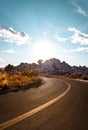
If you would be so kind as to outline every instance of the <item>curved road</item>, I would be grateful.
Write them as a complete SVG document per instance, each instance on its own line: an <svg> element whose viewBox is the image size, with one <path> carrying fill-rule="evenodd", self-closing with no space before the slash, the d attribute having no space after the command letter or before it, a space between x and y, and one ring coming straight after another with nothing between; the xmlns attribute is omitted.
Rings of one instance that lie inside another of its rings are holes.
<svg viewBox="0 0 88 130"><path fill-rule="evenodd" d="M71 85L71 89L67 95L52 105L29 117L17 123L6 128L4 129L9 130L46 130L71 130L88 130L88 87L88 83L86 82L71 80L64 80L67 82ZM16 117L41 105L54 99L66 91L68 87L68 84L57 79L49 79L45 78L46 83L38 88L33 88L26 91L20 91L16 93L12 93L12 92L5 95L0 95L0 124L4 124L3 123Z"/></svg>

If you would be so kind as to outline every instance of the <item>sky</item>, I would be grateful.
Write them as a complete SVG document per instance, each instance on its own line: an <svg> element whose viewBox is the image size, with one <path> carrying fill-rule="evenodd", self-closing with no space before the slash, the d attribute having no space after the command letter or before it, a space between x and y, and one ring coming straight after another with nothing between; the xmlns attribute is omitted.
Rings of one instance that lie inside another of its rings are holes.
<svg viewBox="0 0 88 130"><path fill-rule="evenodd" d="M88 68L88 5L88 0L0 0L0 67L3 67L9 64L16 65L20 64L22 62L33 63L33 62L37 63L38 60L41 59L44 61L51 58L56 58L62 61L66 61L68 64L73 65L82 66L86 65Z"/></svg>

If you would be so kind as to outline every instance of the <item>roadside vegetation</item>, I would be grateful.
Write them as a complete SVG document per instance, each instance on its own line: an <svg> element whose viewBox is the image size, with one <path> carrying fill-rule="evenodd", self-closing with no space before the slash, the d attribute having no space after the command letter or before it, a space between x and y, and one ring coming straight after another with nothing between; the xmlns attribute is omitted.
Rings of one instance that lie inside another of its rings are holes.
<svg viewBox="0 0 88 130"><path fill-rule="evenodd" d="M71 74L67 74L66 77L73 79L77 79L88 80L88 75L79 73L77 72L75 72Z"/></svg>
<svg viewBox="0 0 88 130"><path fill-rule="evenodd" d="M24 88L28 86L29 87L33 86L37 86L41 84L42 82L42 80L39 76L38 72L35 71L31 69L25 69L24 71L20 72L16 72L12 74L13 73L9 73L5 72L5 71L0 73L0 90L13 89L18 88L22 88L23 87Z"/></svg>
<svg viewBox="0 0 88 130"><path fill-rule="evenodd" d="M88 80L88 75L79 73L77 72L76 72L69 74L70 73L65 74L67 73L63 74L59 74L55 75L56 74L53 75L51 75L49 74L50 75L46 74L43 76L54 78L52 77L57 78L64 78L75 79Z"/></svg>

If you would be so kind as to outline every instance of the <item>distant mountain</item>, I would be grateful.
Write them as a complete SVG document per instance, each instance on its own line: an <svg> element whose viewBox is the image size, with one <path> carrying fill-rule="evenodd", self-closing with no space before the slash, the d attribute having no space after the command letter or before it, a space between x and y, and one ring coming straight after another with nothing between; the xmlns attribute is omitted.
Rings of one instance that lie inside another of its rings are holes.
<svg viewBox="0 0 88 130"><path fill-rule="evenodd" d="M16 66L16 70L18 71L22 71L26 68L29 68L34 69L34 70L39 68L39 65L35 63L30 64L26 63L21 63L20 65Z"/></svg>
<svg viewBox="0 0 88 130"><path fill-rule="evenodd" d="M13 74L17 72L21 72L25 70L26 69L27 69L39 70L39 65L35 63L30 64L26 63L20 63L19 65L15 66L8 64L4 69L4 71L8 73Z"/></svg>
<svg viewBox="0 0 88 130"><path fill-rule="evenodd" d="M15 66L10 65L6 66L4 70L8 72L10 71L11 73L15 73L17 71L21 72L22 71L26 68L30 68L34 70L38 71L45 74L56 74L54 75L61 74L67 74L78 73L88 75L88 67L84 66L78 66L80 67L76 66L71 66L67 63L65 61L61 62L59 59L53 58L48 60L47 59L44 63L40 64L42 65L34 63L30 64L26 63L21 63L20 65L13 67Z"/></svg>
<svg viewBox="0 0 88 130"><path fill-rule="evenodd" d="M88 76L88 67L84 66L78 66L80 67L74 66L72 68L73 72L77 72L83 74L87 74Z"/></svg>
<svg viewBox="0 0 88 130"><path fill-rule="evenodd" d="M59 59L51 58L53 59L46 60L42 65L42 72L52 74L65 74L69 73L67 74L76 73L87 74L88 76L88 68L85 66L78 66L80 67L75 66L71 66L64 61L62 63Z"/></svg>
<svg viewBox="0 0 88 130"><path fill-rule="evenodd" d="M42 68L42 70L44 73L47 72L51 74L58 74L71 73L72 71L72 67L64 61L62 63L60 60L53 58L48 60L47 60L43 63Z"/></svg>

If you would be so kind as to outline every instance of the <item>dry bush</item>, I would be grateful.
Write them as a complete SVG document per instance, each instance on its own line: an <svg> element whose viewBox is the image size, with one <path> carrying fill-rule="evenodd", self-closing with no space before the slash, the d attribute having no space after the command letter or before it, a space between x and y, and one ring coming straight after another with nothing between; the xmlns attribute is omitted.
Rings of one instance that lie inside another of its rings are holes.
<svg viewBox="0 0 88 130"><path fill-rule="evenodd" d="M88 80L88 76L84 75L81 77L81 79L86 80Z"/></svg>
<svg viewBox="0 0 88 130"><path fill-rule="evenodd" d="M16 73L11 75L12 74L5 74L7 73L3 74L0 74L0 87L1 89L5 89L10 88L10 89L15 88L25 87L26 86L36 84L40 84L42 80L41 81L40 77L38 77L37 73L31 69L29 69L31 70L27 69L22 72L17 73L16 71Z"/></svg>

